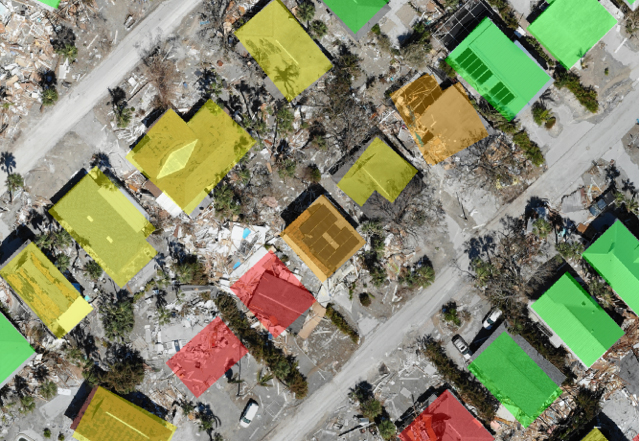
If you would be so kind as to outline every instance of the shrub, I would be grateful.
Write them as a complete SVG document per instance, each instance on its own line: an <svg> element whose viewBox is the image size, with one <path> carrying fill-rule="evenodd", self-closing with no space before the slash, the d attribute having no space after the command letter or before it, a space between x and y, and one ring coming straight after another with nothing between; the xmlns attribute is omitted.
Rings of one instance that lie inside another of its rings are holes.
<svg viewBox="0 0 640 441"><path fill-rule="evenodd" d="M337 328L342 332L348 336L354 343L358 343L359 337L357 332L346 320L339 312L334 309L333 304L327 304L326 315Z"/></svg>
<svg viewBox="0 0 640 441"><path fill-rule="evenodd" d="M576 74L566 71L556 71L555 80L554 84L557 88L561 89L566 87L573 94L583 107L592 113L597 113L599 108L597 93L595 89L587 87L581 84L580 79Z"/></svg>
<svg viewBox="0 0 640 441"><path fill-rule="evenodd" d="M548 66L554 66L555 62L552 58L548 56L539 43L535 37L530 36L526 36L525 39L541 58L546 62Z"/></svg>
<svg viewBox="0 0 640 441"><path fill-rule="evenodd" d="M370 398L365 401L360 403L360 409L364 417L370 420L374 420L376 417L382 413L382 407L381 402L374 398Z"/></svg>
<svg viewBox="0 0 640 441"><path fill-rule="evenodd" d="M47 438L51 438L51 436L52 434L50 429L46 428L45 427L43 434L44 437Z"/></svg>
<svg viewBox="0 0 640 441"><path fill-rule="evenodd" d="M524 155L533 165L537 166L541 166L545 161L543 154L538 145L532 141L526 131L523 130L513 135L513 141L522 151Z"/></svg>
<svg viewBox="0 0 640 441"><path fill-rule="evenodd" d="M379 24L375 24L371 29L371 32L376 35L380 35L381 34L381 30Z"/></svg>
<svg viewBox="0 0 640 441"><path fill-rule="evenodd" d="M457 326L461 326L461 321L458 315L457 306L455 302L451 301L443 306L443 316L445 321L452 323Z"/></svg>
<svg viewBox="0 0 640 441"><path fill-rule="evenodd" d="M363 293L359 294L359 300L362 306L366 307L370 306L372 302L371 299L371 295L368 293Z"/></svg>
<svg viewBox="0 0 640 441"><path fill-rule="evenodd" d="M279 163L278 172L279 176L284 179L286 177L291 178L295 176L297 165L296 161L292 159L286 159Z"/></svg>
<svg viewBox="0 0 640 441"><path fill-rule="evenodd" d="M60 433L58 436L58 441L65 441L65 437L64 434Z"/></svg>
<svg viewBox="0 0 640 441"><path fill-rule="evenodd" d="M441 60L440 60L438 65L440 69L441 70L450 78L456 78L456 71L443 59Z"/></svg>
<svg viewBox="0 0 640 441"><path fill-rule="evenodd" d="M306 168L305 175L305 180L306 180L313 183L318 183L321 181L322 175L319 169L314 165L310 165Z"/></svg>

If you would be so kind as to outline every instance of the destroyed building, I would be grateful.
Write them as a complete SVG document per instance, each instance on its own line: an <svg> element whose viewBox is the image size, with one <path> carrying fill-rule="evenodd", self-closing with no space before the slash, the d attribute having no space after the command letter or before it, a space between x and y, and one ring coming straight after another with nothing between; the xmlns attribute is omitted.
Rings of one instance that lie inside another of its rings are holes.
<svg viewBox="0 0 640 441"><path fill-rule="evenodd" d="M391 96L395 106L409 130L425 160L429 164L434 165L463 150L488 136L486 128L470 101L462 85L458 83L442 90L435 77L428 75L423 75L394 92Z"/></svg>

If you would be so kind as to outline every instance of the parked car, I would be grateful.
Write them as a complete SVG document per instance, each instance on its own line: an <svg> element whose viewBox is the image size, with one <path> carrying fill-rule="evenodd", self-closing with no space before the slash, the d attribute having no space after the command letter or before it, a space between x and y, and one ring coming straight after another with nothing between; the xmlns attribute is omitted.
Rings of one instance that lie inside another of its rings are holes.
<svg viewBox="0 0 640 441"><path fill-rule="evenodd" d="M465 360L469 360L471 357L472 353L468 345L464 339L460 336L456 335L452 338L452 342L457 349L458 349L465 359Z"/></svg>
<svg viewBox="0 0 640 441"><path fill-rule="evenodd" d="M496 308L497 309L492 309L485 319L482 324L485 329L491 329L492 326L499 320L502 315L502 314L501 310Z"/></svg>
<svg viewBox="0 0 640 441"><path fill-rule="evenodd" d="M241 415L240 420L240 425L245 428L249 426L255 417L257 413L259 408L259 404L255 401L251 399L247 404Z"/></svg>

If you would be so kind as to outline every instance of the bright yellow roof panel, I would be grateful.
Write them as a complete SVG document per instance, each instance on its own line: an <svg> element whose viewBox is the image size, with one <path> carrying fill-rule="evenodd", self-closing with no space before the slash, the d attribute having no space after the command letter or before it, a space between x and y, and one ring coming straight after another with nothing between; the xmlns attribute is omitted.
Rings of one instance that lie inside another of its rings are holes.
<svg viewBox="0 0 640 441"><path fill-rule="evenodd" d="M0 275L5 279L16 293L34 312L57 338L61 338L73 329L84 317L90 313L93 309L55 266L41 251L35 244L30 243L21 251L0 271Z"/></svg>
<svg viewBox="0 0 640 441"><path fill-rule="evenodd" d="M319 198L280 234L283 240L290 246L315 274L322 283L329 277L364 245L365 241L332 204L327 197L323 195Z"/></svg>
<svg viewBox="0 0 640 441"><path fill-rule="evenodd" d="M606 437L602 434L600 430L596 428L594 428L586 437L581 440L584 441L608 441Z"/></svg>
<svg viewBox="0 0 640 441"><path fill-rule="evenodd" d="M189 215L256 142L213 101L208 100L189 122L185 122L170 108L152 127L144 137L128 155L127 159Z"/></svg>
<svg viewBox="0 0 640 441"><path fill-rule="evenodd" d="M392 99L427 163L434 165L485 138L488 134L480 118L468 98L463 88L458 84L448 88L443 92L437 84L435 78L429 75L424 75L392 94Z"/></svg>
<svg viewBox="0 0 640 441"><path fill-rule="evenodd" d="M279 0L274 0L236 31L236 36L288 101L291 101L320 78L332 68L332 64L309 36L284 4Z"/></svg>
<svg viewBox="0 0 640 441"><path fill-rule="evenodd" d="M176 430L175 426L153 414L98 386L92 393L89 404L84 411L73 435L76 440L83 441L169 441Z"/></svg>
<svg viewBox="0 0 640 441"><path fill-rule="evenodd" d="M418 171L406 161L383 141L376 137L339 182L338 186L360 206L364 205L370 196L376 191L391 202L395 200Z"/></svg>
<svg viewBox="0 0 640 441"><path fill-rule="evenodd" d="M104 174L96 167L85 176L63 197L48 211L106 272L118 286L122 287L146 265L158 252L145 240L155 228Z"/></svg>

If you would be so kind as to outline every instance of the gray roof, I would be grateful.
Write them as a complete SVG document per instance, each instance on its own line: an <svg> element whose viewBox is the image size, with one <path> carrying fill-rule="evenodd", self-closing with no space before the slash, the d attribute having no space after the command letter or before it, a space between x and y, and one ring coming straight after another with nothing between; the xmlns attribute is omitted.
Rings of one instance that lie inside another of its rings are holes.
<svg viewBox="0 0 640 441"><path fill-rule="evenodd" d="M629 392L637 396L639 393L639 363L633 351L630 351L626 356L617 363L620 369L618 376L626 383L626 387Z"/></svg>
<svg viewBox="0 0 640 441"><path fill-rule="evenodd" d="M566 378L562 372L547 360L520 335L514 335L508 332L504 321L481 346L472 356L471 361L474 361L477 356L479 355L505 331L518 345L549 377L557 386L560 386Z"/></svg>

